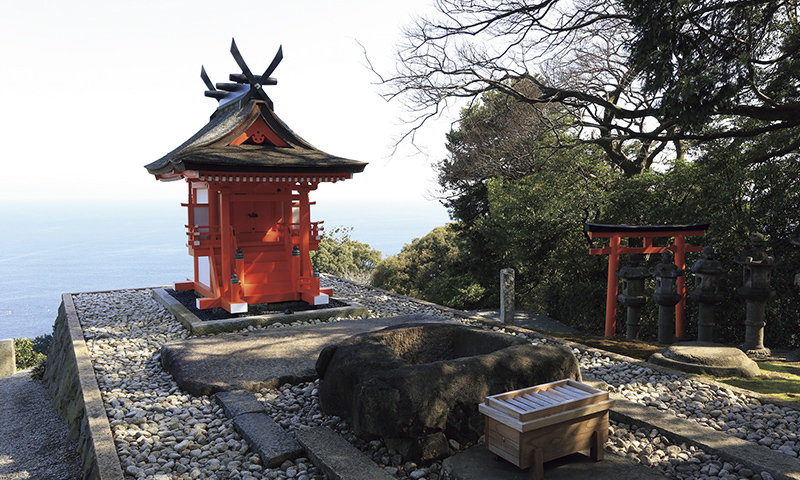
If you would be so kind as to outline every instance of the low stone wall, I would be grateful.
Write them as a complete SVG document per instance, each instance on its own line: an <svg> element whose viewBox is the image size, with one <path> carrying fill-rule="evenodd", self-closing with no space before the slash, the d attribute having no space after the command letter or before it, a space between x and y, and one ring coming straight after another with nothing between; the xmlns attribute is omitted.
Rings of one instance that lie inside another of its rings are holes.
<svg viewBox="0 0 800 480"><path fill-rule="evenodd" d="M55 323L53 338L48 355L44 380L52 396L55 408L70 429L70 435L78 438L79 449L82 459L82 467L85 479L94 480L123 480L124 478L101 396L71 294L63 294L58 316Z"/></svg>
<svg viewBox="0 0 800 480"><path fill-rule="evenodd" d="M14 374L16 371L15 348L13 339L0 339L0 377Z"/></svg>

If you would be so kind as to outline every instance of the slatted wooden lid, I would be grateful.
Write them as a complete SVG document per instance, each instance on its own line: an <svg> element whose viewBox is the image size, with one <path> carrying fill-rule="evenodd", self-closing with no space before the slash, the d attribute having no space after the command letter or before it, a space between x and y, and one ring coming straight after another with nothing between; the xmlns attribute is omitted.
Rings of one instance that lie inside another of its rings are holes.
<svg viewBox="0 0 800 480"><path fill-rule="evenodd" d="M567 379L524 389L487 397L486 405L520 421L526 421L608 400L608 393L570 379Z"/></svg>

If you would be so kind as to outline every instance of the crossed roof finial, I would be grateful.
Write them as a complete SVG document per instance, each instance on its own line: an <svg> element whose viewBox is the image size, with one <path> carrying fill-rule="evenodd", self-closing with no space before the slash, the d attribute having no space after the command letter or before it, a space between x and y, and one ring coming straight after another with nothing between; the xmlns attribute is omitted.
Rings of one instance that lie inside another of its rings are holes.
<svg viewBox="0 0 800 480"><path fill-rule="evenodd" d="M230 52L243 72L240 74L231 74L229 79L237 83L219 83L215 86L210 80L204 68L201 66L201 77L209 90L205 92L206 96L218 99L221 106L242 95L238 100L240 106L245 104L255 96L266 102L270 109L274 108L273 103L266 93L263 87L267 85L276 85L278 80L270 76L283 58L282 47L279 48L271 63L261 76L254 76L244 60L233 38ZM249 87L245 92L242 87L249 82Z"/></svg>

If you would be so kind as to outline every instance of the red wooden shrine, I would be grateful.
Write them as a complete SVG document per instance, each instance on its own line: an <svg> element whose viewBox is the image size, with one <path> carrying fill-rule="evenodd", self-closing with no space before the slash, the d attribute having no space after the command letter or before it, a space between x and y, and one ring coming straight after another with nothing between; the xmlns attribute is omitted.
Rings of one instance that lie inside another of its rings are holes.
<svg viewBox="0 0 800 480"><path fill-rule="evenodd" d="M175 290L193 290L203 296L197 299L197 307L203 309L221 307L232 313L247 312L248 305L301 300L314 305L326 304L332 291L321 287L310 260L310 251L317 250L322 236L322 222L311 222L309 193L324 182L336 182L348 179L365 168L366 163L332 156L315 148L295 134L274 114L272 102L262 87L278 83L269 76L282 58L281 49L263 76L253 76L233 42L231 50L243 73L229 76L234 83L211 84L203 68L200 74L209 89L205 95L219 100L219 106L206 126L176 149L145 167L157 180L168 181L183 179L188 183L188 220L187 229L189 254L194 258L194 278L175 284Z"/></svg>
<svg viewBox="0 0 800 480"><path fill-rule="evenodd" d="M676 225L654 225L642 226L620 225L610 225L586 223L585 230L590 238L609 238L609 246L590 249L590 254L603 255L609 255L607 298L605 326L605 337L611 337L615 336L616 326L617 297L619 281L615 272L619 269L619 254L640 253L646 254L660 253L668 249L674 253L676 265L681 269L685 269L685 252L702 252L703 246L686 245L685 236L703 236L710 224ZM677 277L677 283L678 293L684 297L675 307L675 334L677 338L683 338L685 334L685 277ZM634 247L621 245L621 238L641 238L643 247ZM663 246L653 246L653 238L669 238L674 236L674 244Z"/></svg>

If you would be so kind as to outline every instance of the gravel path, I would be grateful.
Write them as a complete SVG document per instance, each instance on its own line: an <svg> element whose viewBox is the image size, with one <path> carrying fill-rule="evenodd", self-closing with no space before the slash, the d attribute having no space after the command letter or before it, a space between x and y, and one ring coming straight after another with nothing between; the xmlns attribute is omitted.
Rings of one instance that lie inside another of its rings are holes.
<svg viewBox="0 0 800 480"><path fill-rule="evenodd" d="M30 370L23 370L9 376L0 377L0 479L7 480L36 479L41 480L75 480L83 478L80 466L81 460L76 449L77 441L68 439L68 428L51 405L51 399L46 387L40 382L30 378Z"/></svg>
<svg viewBox="0 0 800 480"><path fill-rule="evenodd" d="M188 336L167 311L150 298L150 290L129 290L106 293L82 294L74 296L124 471L132 478L177 479L202 478L223 480L256 478L310 480L323 478L306 458L286 463L279 469L266 469L234 430L232 424L211 398L186 396L160 367L158 351L163 342ZM797 411L767 404L725 388L710 386L680 375L665 375L652 369L610 359L598 352L574 349L584 374L607 381L611 390L627 399L698 422L698 428L714 428L796 457L800 448ZM667 477L685 479L740 479L771 480L769 473L753 472L740 465L727 463L694 447L672 444L660 432L612 423L608 449L663 472ZM437 480L447 478L438 464L423 468L406 461L379 441L365 442L355 437L343 420L323 415L318 408L315 382L261 391L257 395L280 425L290 430L310 425L326 425L334 428L397 478ZM324 278L324 283L334 288L335 295L369 307L371 317L415 313L460 320L451 313L401 297L334 278ZM548 342L532 334L520 335L534 343ZM458 449L469 445L452 445Z"/></svg>

